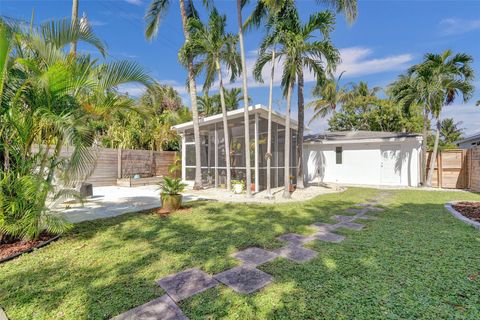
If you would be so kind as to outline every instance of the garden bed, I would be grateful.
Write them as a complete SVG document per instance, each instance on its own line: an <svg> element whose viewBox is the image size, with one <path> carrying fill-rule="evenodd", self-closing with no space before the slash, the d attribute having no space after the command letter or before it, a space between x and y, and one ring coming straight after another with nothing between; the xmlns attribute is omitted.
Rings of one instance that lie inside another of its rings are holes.
<svg viewBox="0 0 480 320"><path fill-rule="evenodd" d="M458 202L453 204L453 208L464 216L469 219L480 223L480 202L468 202L464 201L462 202Z"/></svg>
<svg viewBox="0 0 480 320"><path fill-rule="evenodd" d="M25 253L31 252L35 249L42 247L59 238L59 235L42 234L38 240L24 241L17 241L12 243L0 244L0 263L6 262L19 256Z"/></svg>

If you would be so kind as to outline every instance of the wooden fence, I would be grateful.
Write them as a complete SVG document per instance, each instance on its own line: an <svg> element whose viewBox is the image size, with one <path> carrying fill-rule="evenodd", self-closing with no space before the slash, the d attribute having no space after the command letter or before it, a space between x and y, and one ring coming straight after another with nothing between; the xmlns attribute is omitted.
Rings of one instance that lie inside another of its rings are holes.
<svg viewBox="0 0 480 320"><path fill-rule="evenodd" d="M171 151L161 151L139 150L123 149L95 148L96 160L93 164L94 170L91 176L87 178L86 182L92 183L93 186L104 186L117 185L117 179L128 178L138 175L143 178L149 177L162 176L168 174L168 168L170 164L174 163L177 152ZM61 156L68 157L71 155L72 149L67 146L62 149Z"/></svg>
<svg viewBox="0 0 480 320"><path fill-rule="evenodd" d="M469 165L469 188L473 191L475 191L480 192L480 146L469 150L471 151L470 152Z"/></svg>

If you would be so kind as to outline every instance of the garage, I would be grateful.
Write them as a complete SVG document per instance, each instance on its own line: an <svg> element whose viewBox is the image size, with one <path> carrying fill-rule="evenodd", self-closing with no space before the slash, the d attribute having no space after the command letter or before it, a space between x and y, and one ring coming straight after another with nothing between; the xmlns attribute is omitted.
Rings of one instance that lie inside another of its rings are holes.
<svg viewBox="0 0 480 320"><path fill-rule="evenodd" d="M418 134L385 132L361 131L343 131L341 132L330 132L305 136L304 141L304 167L305 181L312 184L317 183L334 183L350 185L393 186L417 187L420 182L422 136Z"/></svg>

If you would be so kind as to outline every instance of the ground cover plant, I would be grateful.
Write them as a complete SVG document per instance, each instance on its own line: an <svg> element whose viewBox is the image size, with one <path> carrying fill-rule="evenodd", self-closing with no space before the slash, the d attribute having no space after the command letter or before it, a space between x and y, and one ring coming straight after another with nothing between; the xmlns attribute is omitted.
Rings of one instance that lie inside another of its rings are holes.
<svg viewBox="0 0 480 320"><path fill-rule="evenodd" d="M361 231L339 230L347 239L339 244L315 242L308 246L319 251L318 257L301 265L280 257L258 268L274 276L274 282L255 294L241 295L222 285L180 302L181 309L189 319L318 319L326 318L355 319L389 318L442 319L478 319L480 315L480 254L480 232L451 216L443 207L445 202L461 199L479 201L480 195L462 192L401 191L390 191L390 196L381 205L387 209L380 213L368 213L380 219L361 221L367 227ZM274 238L285 232L312 233L307 226L314 222L334 222L329 218L336 214L346 214L343 210L375 196L380 191L359 188L336 194L322 195L308 202L280 205L249 205L203 202L193 203L189 209L160 218L154 213L133 213L114 218L82 223L55 243L0 266L0 302L12 319L106 319L165 294L153 281L194 266L214 275L240 263L229 254L253 246L272 249L283 245Z"/></svg>

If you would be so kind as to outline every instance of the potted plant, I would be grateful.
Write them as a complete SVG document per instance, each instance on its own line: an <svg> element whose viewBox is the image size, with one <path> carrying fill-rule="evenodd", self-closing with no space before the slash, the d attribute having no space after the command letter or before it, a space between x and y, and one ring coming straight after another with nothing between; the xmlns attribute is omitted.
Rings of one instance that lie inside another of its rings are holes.
<svg viewBox="0 0 480 320"><path fill-rule="evenodd" d="M290 175L289 178L290 183L289 184L289 192L294 192L296 188L296 184L293 183L294 179L294 176Z"/></svg>
<svg viewBox="0 0 480 320"><path fill-rule="evenodd" d="M232 189L235 194L239 194L243 192L244 191L245 183L241 180L232 180L231 183Z"/></svg>
<svg viewBox="0 0 480 320"><path fill-rule="evenodd" d="M182 201L182 197L181 192L183 192L186 186L186 184L182 182L180 178L174 178L164 177L162 182L159 183L160 196L162 205L162 209L169 212L170 211L178 210L181 206Z"/></svg>

